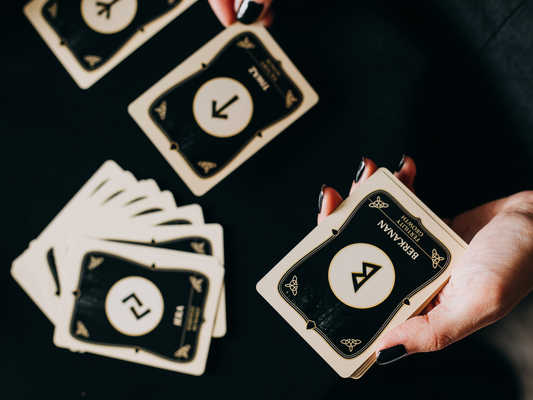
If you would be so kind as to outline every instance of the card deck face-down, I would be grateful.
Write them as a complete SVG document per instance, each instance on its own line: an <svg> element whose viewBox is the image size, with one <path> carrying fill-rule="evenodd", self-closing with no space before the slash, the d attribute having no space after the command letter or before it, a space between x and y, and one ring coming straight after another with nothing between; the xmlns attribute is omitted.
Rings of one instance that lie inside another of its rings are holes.
<svg viewBox="0 0 533 400"><path fill-rule="evenodd" d="M88 88L195 2L197 0L108 0L104 1L92 0L34 0L25 6L24 11L27 17L79 86L84 89Z"/></svg>
<svg viewBox="0 0 533 400"><path fill-rule="evenodd" d="M387 170L380 169L299 244L257 284L258 291L342 377L360 378L374 362L377 342L387 332L412 316L417 315L446 282L454 265L467 246L446 224L439 219Z"/></svg>
<svg viewBox="0 0 533 400"><path fill-rule="evenodd" d="M222 266L204 262L200 259L180 258L172 251L127 244L85 239L73 241L68 263L74 268L65 280L66 291L61 301L61 310L54 335L54 342L61 347L66 347L74 351L86 351L162 368L198 375L204 372L224 271Z"/></svg>
<svg viewBox="0 0 533 400"><path fill-rule="evenodd" d="M215 185L319 101L317 95L261 24L246 26L235 23L212 40L145 93L128 107L131 115L166 159L196 195L202 195Z"/></svg>
<svg viewBox="0 0 533 400"><path fill-rule="evenodd" d="M83 186L23 254L14 261L11 271L14 278L57 328L65 322L65 301L70 301L72 292L78 290L81 294L73 304L74 309L82 312L89 303L102 304L101 294L110 290L109 284L115 285L123 279L117 275L135 276L140 279L130 280L135 288L137 283L147 279L158 287L163 288L176 277L190 272L185 266L201 265L202 271L210 266L214 270L224 269L223 227L216 224L204 224L202 209L199 205L177 206L171 192L161 191L153 180L137 181L131 173L123 170L114 161L107 161ZM94 333L89 343L97 343L104 349L91 347L96 353L198 375L204 369L210 339L199 340L200 336L223 337L226 332L226 306L223 282L210 279L210 273L200 271L193 276L209 285L205 290L215 295L217 301L203 299L198 295L193 295L194 306L204 309L199 304L206 300L215 311L211 322L203 326L201 335L194 339L195 333L182 334L188 341L182 352L186 357L181 360L169 358L168 351L157 346L176 345L158 330L146 337L158 337L156 346L146 344L144 339L135 342L122 338L120 327L112 334L110 329L118 323L109 316L106 323L92 324ZM112 346L129 346L157 356L157 358L135 356L131 358L121 352L108 352ZM76 252L80 241L90 242L93 250L84 260L71 261L72 254ZM111 266L103 277L95 270L97 261L105 258ZM193 368L175 368L175 363L194 361L200 341L203 355L191 364ZM164 261L169 268L153 268L144 257ZM185 319L188 307L174 311ZM78 344L68 345L61 339L62 346L79 350ZM140 320L149 321L155 313L149 318L137 313ZM159 363L160 358L172 360L171 364ZM174 283L176 290L184 285ZM82 336L76 343L89 338ZM73 274L80 278L72 281ZM68 309L68 317L74 312Z"/></svg>

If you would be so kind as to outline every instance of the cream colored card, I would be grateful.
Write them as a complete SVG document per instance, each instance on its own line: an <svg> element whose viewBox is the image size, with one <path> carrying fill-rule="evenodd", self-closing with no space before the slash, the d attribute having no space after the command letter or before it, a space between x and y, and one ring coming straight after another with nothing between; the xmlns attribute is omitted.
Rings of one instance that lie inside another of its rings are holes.
<svg viewBox="0 0 533 400"><path fill-rule="evenodd" d="M91 0L33 0L24 7L24 13L46 43L81 89L89 88L132 53L197 1L195 0L169 0L165 1L139 0L107 0L103 1Z"/></svg>
<svg viewBox="0 0 533 400"><path fill-rule="evenodd" d="M144 244L157 247L177 250L180 256L185 257L189 256L187 251L196 256L207 255L205 262L214 262L224 266L224 246L222 225L216 224L205 224L203 225L173 225L137 228L119 229L90 230L78 233L83 237L121 242L129 242L135 244ZM226 316L226 302L225 287L223 285L212 337L219 338L225 336L227 331ZM68 242L55 243L55 249L63 247L63 251L59 250L55 260L59 269L67 263L63 260L67 256Z"/></svg>
<svg viewBox="0 0 533 400"><path fill-rule="evenodd" d="M57 346L80 352L89 352L137 363L199 376L204 372L224 275L224 268L216 264L177 256L176 251L88 239L81 239L72 244L69 254L69 265L75 266L64 280L65 293L61 298L61 306L54 334L54 342Z"/></svg>
<svg viewBox="0 0 533 400"><path fill-rule="evenodd" d="M318 97L316 93L264 27L259 23L250 26L235 23L218 35L172 71L131 104L128 109L130 114L156 147L195 195L201 196L221 181L317 103Z"/></svg>
<svg viewBox="0 0 533 400"><path fill-rule="evenodd" d="M257 284L257 290L321 356L341 377L359 378L374 363L377 343L390 330L412 316L418 314L447 281L453 267L467 246L457 235L386 169L381 168L305 238Z"/></svg>

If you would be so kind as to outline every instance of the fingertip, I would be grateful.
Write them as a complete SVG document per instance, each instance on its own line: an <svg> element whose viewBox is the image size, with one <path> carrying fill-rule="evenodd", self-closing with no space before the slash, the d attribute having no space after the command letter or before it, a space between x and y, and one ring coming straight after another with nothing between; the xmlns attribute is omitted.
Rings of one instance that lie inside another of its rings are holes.
<svg viewBox="0 0 533 400"><path fill-rule="evenodd" d="M401 161L397 170L394 174L400 181L412 191L414 192L413 184L416 174L417 170L416 165L414 161L411 157L404 155Z"/></svg>
<svg viewBox="0 0 533 400"><path fill-rule="evenodd" d="M377 166L371 159L363 157L362 161L359 163L355 177L350 190L350 195L359 187L361 186L364 181L365 181L378 169Z"/></svg>
<svg viewBox="0 0 533 400"><path fill-rule="evenodd" d="M230 26L232 24L236 21L236 17L234 9L234 0L208 0L211 7L213 11L221 23L226 27Z"/></svg>
<svg viewBox="0 0 533 400"><path fill-rule="evenodd" d="M339 206L338 205L342 203L343 199L338 192L334 189L330 187L323 185L319 197L319 211L317 219L318 225Z"/></svg>
<svg viewBox="0 0 533 400"><path fill-rule="evenodd" d="M386 365L399 360L405 357L409 354L406 349L401 343L397 345L381 350L376 353L376 363L379 365Z"/></svg>
<svg viewBox="0 0 533 400"><path fill-rule="evenodd" d="M268 8L264 16L263 17L262 22L265 27L269 28L273 25L274 19L274 13L272 9L273 8Z"/></svg>
<svg viewBox="0 0 533 400"><path fill-rule="evenodd" d="M272 0L235 0L234 8L237 20L242 23L248 25L260 20L264 26L269 27L273 24L274 16L271 6Z"/></svg>

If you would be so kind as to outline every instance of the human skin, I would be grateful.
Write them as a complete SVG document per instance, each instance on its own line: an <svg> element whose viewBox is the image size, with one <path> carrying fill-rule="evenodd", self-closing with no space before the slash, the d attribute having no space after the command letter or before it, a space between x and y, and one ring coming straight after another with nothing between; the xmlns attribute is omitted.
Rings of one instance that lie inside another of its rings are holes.
<svg viewBox="0 0 533 400"><path fill-rule="evenodd" d="M449 281L422 312L419 316L410 319L387 333L378 343L377 352L378 362L389 363L412 353L437 351L504 317L533 289L533 191L525 191L480 206L464 213L447 222L455 232L470 245L452 271ZM225 27L236 21L236 12L243 0L208 0L215 13ZM324 187L321 211L318 215L318 223L325 219L344 199L331 187ZM414 192L413 183L416 173L415 162L409 157L405 157L401 169L394 175ZM352 182L350 194L378 169L375 163L366 157L364 171L357 182ZM265 4L259 19L267 26L272 25L273 17L271 6L272 0L254 0L259 4Z"/></svg>
<svg viewBox="0 0 533 400"><path fill-rule="evenodd" d="M479 206L460 215L449 221L450 227L470 245L452 270L450 280L419 315L401 324L386 334L379 342L377 348L378 361L392 362L408 354L437 351L504 317L533 289L533 191L526 191ZM322 209L318 216L318 223L324 220L343 200L335 189L324 187ZM394 175L412 190L416 171L415 162L409 157L405 157L403 165ZM364 159L365 169L358 182L352 182L351 194L378 169L371 159ZM394 356L387 355L387 350L392 348Z"/></svg>
<svg viewBox="0 0 533 400"><path fill-rule="evenodd" d="M222 24L227 27L236 21L236 14L243 0L208 0L215 14ZM254 0L255 3L264 5L264 7L261 14L258 19L266 26L268 27L272 25L274 17L271 6L273 0Z"/></svg>

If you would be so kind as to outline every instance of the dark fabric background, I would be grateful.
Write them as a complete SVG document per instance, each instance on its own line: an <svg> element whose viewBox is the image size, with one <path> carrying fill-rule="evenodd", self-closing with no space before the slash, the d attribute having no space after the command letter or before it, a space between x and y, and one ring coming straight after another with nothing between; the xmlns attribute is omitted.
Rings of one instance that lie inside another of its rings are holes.
<svg viewBox="0 0 533 400"><path fill-rule="evenodd" d="M441 217L449 217L482 203L529 188L533 171L533 2L513 0L410 0L278 1L275 7L277 18L271 32L321 97L319 104L203 197L197 198L187 188L127 113L127 105L223 29L205 1L201 0L88 90L79 89L22 13L23 0L2 3L0 30L0 171L2 175L0 242L0 300L2 317L0 331L1 397L8 399L169 399L279 399L382 398L484 399L519 398L521 391L513 367L493 348L474 335L436 354L414 355L389 366L373 367L360 381L342 380L255 291L255 283L315 226L317 196L322 183L347 194L362 155L373 159L379 165L394 169L405 152L416 160L419 172L415 183L419 197ZM208 223L221 223L225 230L228 336L213 341L205 375L193 377L89 354L79 354L55 347L52 342L53 327L10 276L10 265L106 159L112 159L139 179L154 178L162 188L173 192L179 204L200 203Z"/></svg>

